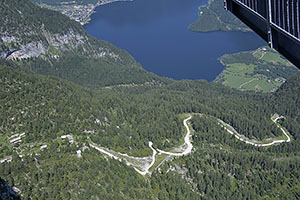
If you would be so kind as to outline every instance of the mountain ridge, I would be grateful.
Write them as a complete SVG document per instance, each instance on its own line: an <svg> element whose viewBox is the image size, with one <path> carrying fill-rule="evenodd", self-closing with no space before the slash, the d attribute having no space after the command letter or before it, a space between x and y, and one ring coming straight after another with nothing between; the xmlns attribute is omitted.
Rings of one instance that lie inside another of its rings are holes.
<svg viewBox="0 0 300 200"><path fill-rule="evenodd" d="M252 92L243 92L228 88L222 85L201 80L176 80L162 78L145 71L125 52L115 47L115 51L125 60L105 59L89 56L79 47L66 51L49 47L50 55L60 55L58 59L47 54L20 60L0 58L0 176L25 200L40 199L159 199L163 200L176 199L208 199L299 199L300 177L299 154L300 150L299 73L287 81L279 90L272 94L260 94ZM156 160L164 159L161 165L150 176L142 177L124 162L104 156L89 146L92 142L115 151L132 156L151 156L149 141L153 142L153 148L169 152L170 148L181 144L186 130L181 119L184 113L204 113L205 117L195 116L191 119L190 129L194 129L191 139L193 146L191 154L183 157L165 159L156 154ZM282 133L269 117L275 113L285 116L277 122L287 129L291 135L291 142L264 148L246 144L236 139L217 123L216 116L249 139L265 139L282 137ZM92 38L87 40L92 44L110 44ZM21 15L12 16L12 20L19 21ZM22 23L13 28L22 30ZM18 4L18 0L5 3ZM150 82L155 84L129 84ZM59 19L60 14L54 13ZM85 47L85 43L78 46ZM32 13L33 18L38 16Z"/></svg>
<svg viewBox="0 0 300 200"><path fill-rule="evenodd" d="M0 20L1 25L0 30L0 57L5 59L17 61L21 68L37 73L48 75L57 76L88 87L99 87L111 85L126 84L135 83L140 84L153 81L160 81L164 82L169 80L161 78L152 73L145 71L135 60L131 55L107 42L96 39L88 35L79 23L58 12L42 8L34 4L29 0L25 0L21 2L7 0L3 0L0 4L1 15Z"/></svg>

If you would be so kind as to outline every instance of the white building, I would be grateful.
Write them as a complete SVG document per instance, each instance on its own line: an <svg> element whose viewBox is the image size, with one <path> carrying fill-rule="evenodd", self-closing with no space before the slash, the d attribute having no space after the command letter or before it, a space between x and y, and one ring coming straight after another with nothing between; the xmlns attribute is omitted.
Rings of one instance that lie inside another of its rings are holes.
<svg viewBox="0 0 300 200"><path fill-rule="evenodd" d="M75 151L77 152L77 157L80 158L82 157L81 150L79 150Z"/></svg>

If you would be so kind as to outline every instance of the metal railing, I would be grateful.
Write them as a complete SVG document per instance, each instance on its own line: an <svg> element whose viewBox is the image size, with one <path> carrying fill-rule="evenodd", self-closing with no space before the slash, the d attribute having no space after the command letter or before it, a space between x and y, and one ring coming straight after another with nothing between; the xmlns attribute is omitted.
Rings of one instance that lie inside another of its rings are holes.
<svg viewBox="0 0 300 200"><path fill-rule="evenodd" d="M299 26L300 20L299 22L300 14L300 9L299 11L300 5L300 1L298 0L272 0L270 6L272 11L272 15L271 22L292 35L299 39L300 39L300 31Z"/></svg>
<svg viewBox="0 0 300 200"><path fill-rule="evenodd" d="M300 42L300 0L232 0L234 1L242 6L247 8L260 17L266 20L269 26L276 28L287 34L293 38ZM270 30L270 36L269 40L272 46L272 36Z"/></svg>

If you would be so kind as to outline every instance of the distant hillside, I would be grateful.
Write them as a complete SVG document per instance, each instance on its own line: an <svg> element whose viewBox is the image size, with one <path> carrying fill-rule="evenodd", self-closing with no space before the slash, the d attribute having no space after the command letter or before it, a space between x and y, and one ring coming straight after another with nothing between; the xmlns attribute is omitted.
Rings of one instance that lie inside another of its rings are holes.
<svg viewBox="0 0 300 200"><path fill-rule="evenodd" d="M194 31L204 32L215 31L229 31L233 30L244 31L250 31L250 29L246 26L237 18L232 14L224 9L224 4L223 0L209 0L208 5L200 7L198 15L199 15L198 19L189 26L190 29Z"/></svg>
<svg viewBox="0 0 300 200"><path fill-rule="evenodd" d="M106 42L95 39L88 35L79 23L69 19L68 17L58 12L49 10L35 5L29 0L25 0L20 2L16 0L2 0L0 4L0 57L10 60L20 60L19 64L24 69L30 70L38 73L57 76L89 87L98 87L108 85L132 83L144 83L148 81L158 80L162 79L151 73L146 72L141 66L137 64L133 57L126 52Z"/></svg>
<svg viewBox="0 0 300 200"><path fill-rule="evenodd" d="M28 0L20 1L22 2L17 1L3 0L0 4L1 16L0 21L1 25L0 30L1 45L0 47L1 57L12 59L22 59L34 57L48 53L50 46L52 46L61 51L65 51L73 49L81 45L87 40L87 36L84 32L79 24L70 20L65 16L53 11L42 9L32 3Z"/></svg>

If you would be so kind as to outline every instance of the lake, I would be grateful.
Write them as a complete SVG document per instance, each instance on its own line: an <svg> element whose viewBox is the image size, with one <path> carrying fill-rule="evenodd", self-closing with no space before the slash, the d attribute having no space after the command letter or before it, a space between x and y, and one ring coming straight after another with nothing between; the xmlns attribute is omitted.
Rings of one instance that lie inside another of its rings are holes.
<svg viewBox="0 0 300 200"><path fill-rule="evenodd" d="M231 32L223 32L219 31L215 32L205 33L194 32L188 29L189 24L196 20L198 16L198 6L207 4L207 0L135 0L126 2L117 2L97 7L96 13L91 16L91 22L83 27L87 32L98 39L105 40L127 51L148 71L153 72L158 75L178 79L205 79L212 82L224 68L217 59L223 55L236 52L255 49L266 44L263 40L258 37L255 33Z"/></svg>

